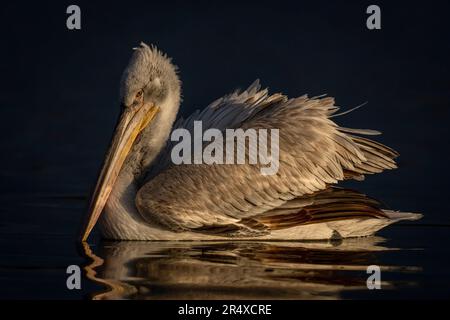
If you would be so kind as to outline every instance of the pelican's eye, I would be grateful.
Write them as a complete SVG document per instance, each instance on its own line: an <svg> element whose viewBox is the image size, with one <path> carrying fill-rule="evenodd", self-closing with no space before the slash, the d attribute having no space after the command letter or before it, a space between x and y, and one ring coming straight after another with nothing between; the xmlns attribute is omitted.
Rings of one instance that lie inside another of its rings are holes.
<svg viewBox="0 0 450 320"><path fill-rule="evenodd" d="M140 90L136 93L133 101L133 105L138 105L142 103L143 101L143 91L142 89Z"/></svg>

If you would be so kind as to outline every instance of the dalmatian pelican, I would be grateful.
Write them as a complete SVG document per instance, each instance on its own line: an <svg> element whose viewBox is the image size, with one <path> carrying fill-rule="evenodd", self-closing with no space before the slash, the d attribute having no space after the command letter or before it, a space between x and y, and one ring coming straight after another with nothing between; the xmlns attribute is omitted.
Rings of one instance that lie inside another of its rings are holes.
<svg viewBox="0 0 450 320"><path fill-rule="evenodd" d="M197 111L186 119L176 119L181 100L181 84L175 66L168 57L155 47L141 43L134 51L130 61L122 76L120 91L121 114L112 141L97 182L80 236L80 241L86 241L97 220L103 237L111 239L134 240L224 240L228 239L307 240L367 236L394 222L419 219L422 215L381 209L378 202L358 192L337 187L338 182L347 179L363 180L364 176L396 168L395 158L399 155L393 149L365 137L380 133L372 130L343 128L334 122L333 118L346 112L339 113L333 98L324 96L310 98L305 95L295 98L289 98L282 94L269 94L267 89L261 89L258 80L244 91L236 91L213 102L201 112ZM262 175L257 164L173 164L170 155L173 144L169 138L175 127L193 131L193 121L202 121L203 129L214 128L222 131L228 128L279 128L279 169L275 175Z"/></svg>

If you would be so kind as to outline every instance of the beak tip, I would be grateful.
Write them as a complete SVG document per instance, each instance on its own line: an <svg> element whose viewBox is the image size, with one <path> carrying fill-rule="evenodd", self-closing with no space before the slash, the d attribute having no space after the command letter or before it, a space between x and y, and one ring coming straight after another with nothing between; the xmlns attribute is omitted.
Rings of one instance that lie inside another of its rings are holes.
<svg viewBox="0 0 450 320"><path fill-rule="evenodd" d="M79 235L77 240L80 242L87 242L88 239L91 232L93 228L89 227L85 227Z"/></svg>
<svg viewBox="0 0 450 320"><path fill-rule="evenodd" d="M83 243L87 241L92 230L92 229L89 225L84 225L80 232L79 233L77 237L77 241Z"/></svg>
<svg viewBox="0 0 450 320"><path fill-rule="evenodd" d="M77 237L77 242L86 242L87 238L88 238L85 233L81 234Z"/></svg>

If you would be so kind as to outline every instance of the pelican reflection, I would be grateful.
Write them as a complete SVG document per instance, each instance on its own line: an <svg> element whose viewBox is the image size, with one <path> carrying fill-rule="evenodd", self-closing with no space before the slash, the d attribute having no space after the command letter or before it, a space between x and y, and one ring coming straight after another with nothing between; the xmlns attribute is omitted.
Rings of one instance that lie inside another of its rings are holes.
<svg viewBox="0 0 450 320"><path fill-rule="evenodd" d="M377 263L379 253L399 249L383 247L384 239L379 236L330 242L155 242L102 242L95 255L85 243L85 253L92 261L85 269L87 277L105 287L103 291L93 295L93 299L340 299L342 292L350 290L366 290L367 266ZM418 268L384 265L380 265L382 272L417 272ZM395 285L382 279L382 289L388 289Z"/></svg>

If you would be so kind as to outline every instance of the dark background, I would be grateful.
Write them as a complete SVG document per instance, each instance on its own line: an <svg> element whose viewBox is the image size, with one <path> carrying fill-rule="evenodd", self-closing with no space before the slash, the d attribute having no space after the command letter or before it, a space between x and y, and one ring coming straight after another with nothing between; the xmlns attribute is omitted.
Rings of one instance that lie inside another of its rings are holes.
<svg viewBox="0 0 450 320"><path fill-rule="evenodd" d="M94 182L118 114L118 95L119 79L134 47L141 41L154 44L169 55L179 67L183 88L182 114L186 115L236 88L244 88L257 78L273 92L281 91L290 96L327 94L336 98L337 105L347 109L368 101L362 109L336 119L339 124L349 127L378 129L384 134L376 139L400 151L399 169L367 178L365 182L351 185L399 210L423 213L425 217L418 224L426 227L443 228L450 225L448 190L450 83L450 34L449 27L450 5L448 1L328 1L228 1L224 2L202 1L84 2L80 1L53 3L40 1L33 3L14 2L0 4L0 32L1 36L0 65L0 222L6 286L10 286L8 274L16 264L20 268L60 268L73 258L73 242L89 191ZM365 8L374 3L382 8L382 30L367 30ZM74 3L81 7L82 29L73 31L66 29L66 7ZM55 265L52 252L69 251ZM16 285L3 296L19 295L21 285ZM44 284L31 296L47 296ZM30 238L37 239L36 247L25 245ZM418 229L411 237L420 238L424 229ZM47 258L36 254L43 248L48 252ZM448 246L448 232L439 245ZM58 250L52 237L60 238Z"/></svg>

